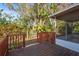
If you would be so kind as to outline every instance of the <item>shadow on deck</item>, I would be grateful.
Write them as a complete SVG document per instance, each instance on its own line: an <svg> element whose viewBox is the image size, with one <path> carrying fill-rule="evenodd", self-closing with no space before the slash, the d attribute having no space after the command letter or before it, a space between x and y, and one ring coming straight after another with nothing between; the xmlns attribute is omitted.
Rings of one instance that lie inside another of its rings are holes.
<svg viewBox="0 0 79 59"><path fill-rule="evenodd" d="M9 51L9 56L75 56L79 55L79 53L75 52L71 50L67 49L55 44L51 44L47 42L39 43L35 40L30 40L26 42L26 47L24 48L17 49Z"/></svg>

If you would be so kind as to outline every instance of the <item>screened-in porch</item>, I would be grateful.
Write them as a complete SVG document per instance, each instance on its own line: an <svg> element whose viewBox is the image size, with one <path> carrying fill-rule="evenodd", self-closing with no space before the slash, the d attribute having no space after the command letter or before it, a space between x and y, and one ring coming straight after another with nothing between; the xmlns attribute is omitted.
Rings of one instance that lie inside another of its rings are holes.
<svg viewBox="0 0 79 59"><path fill-rule="evenodd" d="M79 48L78 47L79 47L79 32L75 29L75 26L74 25L75 25L75 23L78 23L79 22L79 11L78 10L79 10L79 4L77 4L73 6L62 11L61 11L52 15L51 18L54 18L52 20L54 20L55 21L55 24L57 24L56 20L59 20L64 22L64 29L63 29L63 33L62 34L58 34L57 31L56 32L57 34L56 34L56 37L58 41L59 41L60 43L59 43L62 46L66 47L67 48L71 49L71 50L75 50L75 51L79 52ZM56 30L57 30L56 25L55 28L56 28ZM78 29L79 25L77 26ZM62 43L62 42L64 42ZM75 30L76 30L76 31Z"/></svg>

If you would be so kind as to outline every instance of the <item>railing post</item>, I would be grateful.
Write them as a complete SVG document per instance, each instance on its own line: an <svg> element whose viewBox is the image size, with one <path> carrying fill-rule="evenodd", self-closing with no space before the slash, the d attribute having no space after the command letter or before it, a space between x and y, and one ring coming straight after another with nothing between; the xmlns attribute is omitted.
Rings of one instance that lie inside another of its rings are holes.
<svg viewBox="0 0 79 59"><path fill-rule="evenodd" d="M6 36L7 44L7 50L6 54L7 56L9 52L8 51L8 35Z"/></svg>
<svg viewBox="0 0 79 59"><path fill-rule="evenodd" d="M23 47L25 47L25 34L23 34Z"/></svg>
<svg viewBox="0 0 79 59"><path fill-rule="evenodd" d="M8 55L8 40L6 35L4 38L1 39L3 39L0 43L0 56L3 56Z"/></svg>

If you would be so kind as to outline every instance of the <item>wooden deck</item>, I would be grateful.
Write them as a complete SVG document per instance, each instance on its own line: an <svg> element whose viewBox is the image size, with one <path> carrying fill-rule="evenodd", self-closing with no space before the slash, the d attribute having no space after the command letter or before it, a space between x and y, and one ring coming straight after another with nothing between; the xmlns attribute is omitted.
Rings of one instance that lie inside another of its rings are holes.
<svg viewBox="0 0 79 59"><path fill-rule="evenodd" d="M51 44L47 42L39 43L37 41L33 40L30 40L26 42L26 47L24 48L17 49L9 51L9 56L77 56L78 55L79 57L79 53L76 52L65 48L55 44Z"/></svg>

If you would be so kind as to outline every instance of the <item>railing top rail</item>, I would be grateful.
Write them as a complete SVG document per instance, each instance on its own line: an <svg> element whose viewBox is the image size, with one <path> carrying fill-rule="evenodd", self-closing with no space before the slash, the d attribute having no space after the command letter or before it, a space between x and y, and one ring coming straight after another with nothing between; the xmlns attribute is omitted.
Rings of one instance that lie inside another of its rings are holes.
<svg viewBox="0 0 79 59"><path fill-rule="evenodd" d="M15 33L9 33L7 34L8 36L11 35L9 36L14 35L25 35L25 33L23 32L19 33L17 32Z"/></svg>

